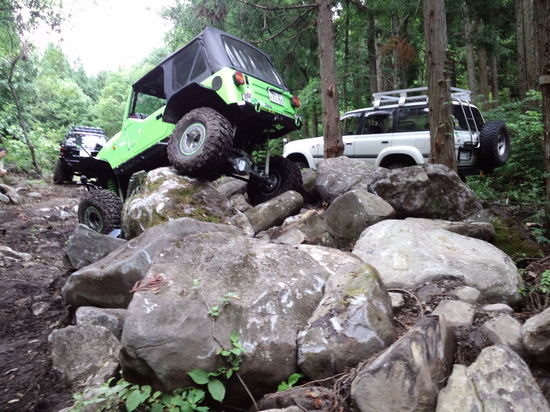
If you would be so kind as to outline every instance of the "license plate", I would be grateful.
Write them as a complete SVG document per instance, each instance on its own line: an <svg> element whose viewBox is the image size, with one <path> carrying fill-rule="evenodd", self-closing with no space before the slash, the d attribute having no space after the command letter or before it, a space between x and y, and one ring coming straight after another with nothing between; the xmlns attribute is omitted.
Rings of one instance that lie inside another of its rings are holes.
<svg viewBox="0 0 550 412"><path fill-rule="evenodd" d="M270 101L280 105L284 105L283 95L277 92L270 90L268 90L269 95L269 99Z"/></svg>

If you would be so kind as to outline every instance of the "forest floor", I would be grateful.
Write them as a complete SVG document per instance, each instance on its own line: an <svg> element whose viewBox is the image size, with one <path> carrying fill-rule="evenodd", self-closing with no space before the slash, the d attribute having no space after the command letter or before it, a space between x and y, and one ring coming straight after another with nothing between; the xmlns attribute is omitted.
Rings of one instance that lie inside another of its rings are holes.
<svg viewBox="0 0 550 412"><path fill-rule="evenodd" d="M0 204L0 245L7 246L15 251L31 254L31 260L14 260L5 256L0 259L0 377L0 411L57 411L70 404L72 390L52 367L48 336L54 329L65 325L70 318L61 296L61 288L69 273L69 267L64 258L64 245L76 225L76 206L84 188L75 185L55 186L43 183L11 185L21 187L40 194L34 198L24 197L23 205Z"/></svg>
<svg viewBox="0 0 550 412"><path fill-rule="evenodd" d="M0 250L0 356L0 411L41 411L56 412L71 404L73 389L63 381L62 377L52 366L48 336L53 330L70 324L73 316L64 304L60 290L71 271L64 255L65 244L77 224L76 210L79 199L85 190L76 184L59 186L37 181L31 182L20 180L10 183L12 187L22 187L26 195L22 204L17 205L0 203L0 246L7 246L17 252L29 253L32 257L28 261L10 259ZM393 313L400 336L422 315L418 300L408 292L404 294L405 305ZM480 350L459 343L458 357L473 361ZM550 392L550 371L534 372L548 396ZM543 259L544 267L539 270L550 269L550 259ZM529 314L523 313L524 320ZM32 197L29 192L36 192ZM444 298L442 294L437 300Z"/></svg>

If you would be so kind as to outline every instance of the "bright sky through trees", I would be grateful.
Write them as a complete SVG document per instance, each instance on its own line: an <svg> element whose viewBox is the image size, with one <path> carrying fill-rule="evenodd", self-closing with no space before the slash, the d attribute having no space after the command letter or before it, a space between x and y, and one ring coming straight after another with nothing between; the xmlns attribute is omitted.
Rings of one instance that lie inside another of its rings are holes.
<svg viewBox="0 0 550 412"><path fill-rule="evenodd" d="M138 62L145 57L154 49L163 45L163 36L169 28L169 24L159 16L163 7L174 2L174 0L64 0L63 12L65 20L61 27L61 33L52 33L44 28L37 30L31 37L31 41L42 50L50 43L59 44L71 62L80 60L89 76L104 70L115 70L121 66L129 66Z"/></svg>

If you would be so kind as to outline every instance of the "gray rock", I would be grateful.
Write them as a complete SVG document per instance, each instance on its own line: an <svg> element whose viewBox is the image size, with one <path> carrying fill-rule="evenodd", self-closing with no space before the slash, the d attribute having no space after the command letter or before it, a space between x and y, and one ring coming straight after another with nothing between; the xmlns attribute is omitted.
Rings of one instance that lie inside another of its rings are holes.
<svg viewBox="0 0 550 412"><path fill-rule="evenodd" d="M418 290L416 294L419 300L424 303L431 303L434 297L438 296L444 293L446 291L435 284L430 283L422 287Z"/></svg>
<svg viewBox="0 0 550 412"><path fill-rule="evenodd" d="M438 164L427 164L380 172L374 177L370 186L371 191L381 197L393 206L398 216L403 217L421 217L433 219L442 219L454 221L462 220L479 212L482 208L480 201L475 194L459 177L455 172L445 166Z"/></svg>
<svg viewBox="0 0 550 412"><path fill-rule="evenodd" d="M523 325L521 331L523 344L527 352L538 357L542 360L546 362L550 361L550 308L547 308L546 310L528 319Z"/></svg>
<svg viewBox="0 0 550 412"><path fill-rule="evenodd" d="M478 300L481 294L477 289L467 286L463 286L455 289L452 292L456 297L463 301L470 303L476 303Z"/></svg>
<svg viewBox="0 0 550 412"><path fill-rule="evenodd" d="M310 319L306 328L298 336L298 365L303 373L311 379L322 379L352 368L375 353L385 348L395 339L396 333L392 318L391 302L385 289L381 283L377 272L372 266L363 264L351 272L342 272L332 275L326 283L324 297Z"/></svg>
<svg viewBox="0 0 550 412"><path fill-rule="evenodd" d="M386 287L412 289L444 276L456 278L466 285L478 289L485 300L503 302L516 302L522 299L518 291L521 281L516 267L511 259L496 247L484 241L459 235L430 225L422 226L407 221L385 220L367 228L363 233L353 249L353 253L377 269Z"/></svg>
<svg viewBox="0 0 550 412"><path fill-rule="evenodd" d="M438 305L433 312L434 315L441 315L445 317L448 325L454 328L467 326L466 327L472 326L475 312L475 308L471 304L457 300L442 300Z"/></svg>
<svg viewBox="0 0 550 412"><path fill-rule="evenodd" d="M392 308L398 308L402 307L405 303L404 296L400 293L390 292L389 294L391 302Z"/></svg>
<svg viewBox="0 0 550 412"><path fill-rule="evenodd" d="M247 182L233 177L227 176L223 176L212 183L213 187L225 197L230 198L235 195L240 194L246 193L247 186Z"/></svg>
<svg viewBox="0 0 550 412"><path fill-rule="evenodd" d="M365 228L382 220L390 218L395 215L394 209L385 201L379 197L361 189L349 191L335 199L331 204L324 215L327 224L331 234L347 242L355 242L361 233Z"/></svg>
<svg viewBox="0 0 550 412"><path fill-rule="evenodd" d="M8 203L10 202L16 204L21 204L22 202L22 198L15 189L8 185L0 183L0 193L7 197L10 201L4 203Z"/></svg>
<svg viewBox="0 0 550 412"><path fill-rule="evenodd" d="M52 357L53 367L61 372L64 378L76 386L82 387L99 385L115 374L118 369L118 353L120 349L120 344L114 335L104 327L98 326L70 326L65 328L54 330L48 338L52 347Z"/></svg>
<svg viewBox="0 0 550 412"><path fill-rule="evenodd" d="M76 319L76 324L83 327L92 325L97 326L102 326L109 330L114 336L120 339L126 313L126 309L106 309L87 306L83 306L78 308L75 315Z"/></svg>
<svg viewBox="0 0 550 412"><path fill-rule="evenodd" d="M239 193L232 196L229 200L232 208L240 212L246 212L246 211L251 209L253 207L247 201L243 195Z"/></svg>
<svg viewBox="0 0 550 412"><path fill-rule="evenodd" d="M31 309L34 316L40 316L47 312L50 308L50 304L47 302L34 302Z"/></svg>
<svg viewBox="0 0 550 412"><path fill-rule="evenodd" d="M338 243L336 239L330 234L326 221L319 212L313 210L309 210L302 214L286 219L283 226L270 229L268 231L270 238L274 242L294 245L303 244L310 244L331 247L336 247Z"/></svg>
<svg viewBox="0 0 550 412"><path fill-rule="evenodd" d="M88 306L119 308L126 308L132 296L130 292L134 285L144 277L148 270L153 258L171 243L182 239L190 234L220 231L236 234L241 233L238 229L232 226L201 222L187 218L180 218L151 228L138 237L128 242L123 246L98 261L71 274L63 287L63 295L67 303L75 307Z"/></svg>
<svg viewBox="0 0 550 412"><path fill-rule="evenodd" d="M137 291L129 306L122 337L123 350L121 358L125 374L151 380L168 389L187 386L191 382L185 372L198 368L213 372L224 363L218 353L220 343L226 348L230 348L230 334L237 331L245 351L239 372L253 394L266 393L296 370L296 334L304 327L322 298L323 285L329 274L306 253L285 245L278 245L252 238L224 233L207 233L189 236L165 248L164 252L156 257L145 281L152 276L162 276L162 286L157 291ZM237 382L227 390L233 396L244 395L242 386ZM222 306L219 316L209 316L209 311L215 306ZM227 298L227 305L222 304L226 293L236 293L236 298Z"/></svg>
<svg viewBox="0 0 550 412"><path fill-rule="evenodd" d="M363 261L353 254L335 249L326 247L309 245L299 245L297 249L306 253L325 269L329 274L334 275L340 273L347 273L352 271L359 265L363 263Z"/></svg>
<svg viewBox="0 0 550 412"><path fill-rule="evenodd" d="M38 192L30 192L25 195L28 197L34 199L41 199L42 197L42 195Z"/></svg>
<svg viewBox="0 0 550 412"><path fill-rule="evenodd" d="M268 201L262 203L247 211L245 214L250 222L256 233L260 232L269 228L280 224L289 216L298 213L304 202L303 198L298 192L292 191L288 191Z"/></svg>
<svg viewBox="0 0 550 412"><path fill-rule="evenodd" d="M486 322L481 326L480 330L491 344L500 344L508 346L518 353L523 354L524 350L521 335L521 324L514 318L506 314L502 314Z"/></svg>
<svg viewBox="0 0 550 412"><path fill-rule="evenodd" d="M31 260L32 259L32 255L28 253L20 252L16 251L9 247L8 246L0 245L0 256L3 256L8 257L14 260L27 262Z"/></svg>
<svg viewBox="0 0 550 412"><path fill-rule="evenodd" d="M413 218L404 219L413 222L417 222L421 225L429 224L464 236L471 237L490 242L494 241L495 235L495 230L492 224L488 222L466 221L455 222L437 219Z"/></svg>
<svg viewBox="0 0 550 412"><path fill-rule="evenodd" d="M317 170L308 168L303 170L302 171L303 192L302 193L304 197L305 201L310 203L317 202L320 198L315 182L318 174Z"/></svg>
<svg viewBox="0 0 550 412"><path fill-rule="evenodd" d="M173 168L163 167L148 172L140 191L125 202L122 213L122 231L127 239L133 238L142 233L145 229L176 218L188 217L201 221L216 223L221 223L233 214L229 200L213 187L209 182L184 176L177 174Z"/></svg>
<svg viewBox="0 0 550 412"><path fill-rule="evenodd" d="M446 326L444 318L429 315L423 318L402 337L387 349L372 362L359 371L351 386L351 396L355 406L362 412L371 411L397 412L408 411L434 411L436 400L441 385L450 370L455 349L453 332Z"/></svg>
<svg viewBox="0 0 550 412"><path fill-rule="evenodd" d="M333 410L331 407L334 394L329 388L317 386L309 386L305 387L298 387L289 389L282 392L272 393L265 396L258 402L259 410L265 412L270 411L301 412L305 411L310 412L316 411L323 412ZM278 408L286 408L284 409L276 409Z"/></svg>
<svg viewBox="0 0 550 412"><path fill-rule="evenodd" d="M488 312L505 313L510 314L514 312L514 310L508 305L501 303L497 303L493 304L490 304L482 306L481 309L483 311Z"/></svg>
<svg viewBox="0 0 550 412"><path fill-rule="evenodd" d="M106 235L100 234L84 225L78 224L73 233L69 238L65 249L65 253L72 267L76 269L79 269L97 261L125 244L125 240Z"/></svg>
<svg viewBox="0 0 550 412"><path fill-rule="evenodd" d="M0 202L5 203L10 203L10 198L6 195L0 192Z"/></svg>
<svg viewBox="0 0 550 412"><path fill-rule="evenodd" d="M330 203L339 196L353 189L367 189L369 184L375 176L376 167L356 159L351 159L344 156L334 158L324 159L319 162L317 169L318 170L315 182L316 188L322 199ZM380 169L382 174L385 169Z"/></svg>
<svg viewBox="0 0 550 412"><path fill-rule="evenodd" d="M484 349L473 364L466 368L464 366L456 365L450 378L447 387L440 392L436 412L453 412L458 410L468 412L486 411L497 412L519 411L532 412L548 412L550 408L525 362L512 350L506 346L496 345Z"/></svg>

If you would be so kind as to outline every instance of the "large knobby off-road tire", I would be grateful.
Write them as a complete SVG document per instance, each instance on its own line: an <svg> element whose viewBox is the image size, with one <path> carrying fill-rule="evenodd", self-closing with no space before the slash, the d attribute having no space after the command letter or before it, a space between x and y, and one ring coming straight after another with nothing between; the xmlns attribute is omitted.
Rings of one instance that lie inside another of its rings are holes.
<svg viewBox="0 0 550 412"><path fill-rule="evenodd" d="M493 121L485 124L480 131L480 147L479 151L481 166L489 169L504 165L510 155L510 139L507 127L503 121Z"/></svg>
<svg viewBox="0 0 550 412"><path fill-rule="evenodd" d="M214 179L222 175L226 167L228 155L233 147L233 128L229 120L214 109L203 107L193 110L180 119L173 133L170 137L167 149L168 158L171 164L181 173L188 176Z"/></svg>
<svg viewBox="0 0 550 412"><path fill-rule="evenodd" d="M60 159L57 159L57 160L54 166L53 175L53 180L55 184L62 184L65 182L71 182L73 178L73 173L69 170L66 169Z"/></svg>
<svg viewBox="0 0 550 412"><path fill-rule="evenodd" d="M299 168L294 162L280 156L275 156L270 158L269 167L269 175L272 179L271 183L267 184L259 179L251 176L247 188L247 192L250 203L254 205L264 202L277 196L287 191L292 190L302 192L303 188L302 176Z"/></svg>
<svg viewBox="0 0 550 412"><path fill-rule="evenodd" d="M78 209L78 222L85 225L91 229L99 233L106 234L110 233L112 230L121 227L121 221L122 201L118 196L109 190L103 189L89 191L86 196L80 201Z"/></svg>

